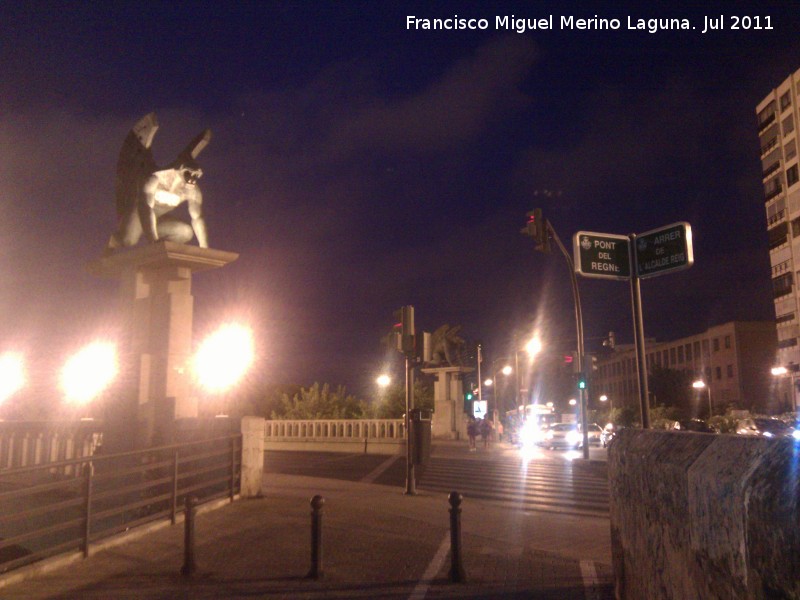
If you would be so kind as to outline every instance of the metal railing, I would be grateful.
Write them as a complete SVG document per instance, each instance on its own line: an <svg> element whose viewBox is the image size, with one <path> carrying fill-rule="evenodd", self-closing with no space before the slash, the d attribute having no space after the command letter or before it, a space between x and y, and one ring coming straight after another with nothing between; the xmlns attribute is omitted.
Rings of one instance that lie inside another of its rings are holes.
<svg viewBox="0 0 800 600"><path fill-rule="evenodd" d="M227 497L232 501L240 489L242 436L238 434L126 453L77 458L31 467L0 471L0 573L61 553L80 550L87 557L92 543L136 526L168 517L174 523L189 493L204 502Z"/></svg>

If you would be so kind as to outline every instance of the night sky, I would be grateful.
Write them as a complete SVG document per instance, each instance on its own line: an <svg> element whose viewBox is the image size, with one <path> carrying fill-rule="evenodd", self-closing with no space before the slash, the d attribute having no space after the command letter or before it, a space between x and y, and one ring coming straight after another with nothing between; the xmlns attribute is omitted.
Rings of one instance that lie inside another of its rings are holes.
<svg viewBox="0 0 800 600"><path fill-rule="evenodd" d="M380 341L393 325L392 312L404 304L415 305L418 330L461 324L464 338L482 343L488 359L508 354L513 335L539 327L549 347L560 352L575 347L569 274L563 256L539 254L520 232L529 210L540 206L568 248L576 230L628 234L686 220L693 226L695 264L691 269L642 282L645 334L663 341L695 333L728 320L772 320L771 286L755 112L756 103L800 66L800 11L794 2L659 3L469 2L14 2L0 2L0 270L0 350L22 349L36 365L39 391L52 388L49 375L83 341L114 334L116 285L87 273L86 265L99 257L115 225L114 172L121 143L136 120L155 110L161 125L152 148L159 165L169 164L194 135L208 126L214 137L199 158L211 248L241 253L238 261L223 269L200 274L194 279L196 337L228 318L247 320L255 329L260 356L256 378L269 384L328 382L367 395L387 356ZM629 290L626 282L580 279L588 350L610 329L621 343L633 341ZM421 18L486 18L488 30L408 30L409 14ZM496 16L552 17L556 29L520 33L496 29ZM696 29L651 32L626 29L628 18L687 18ZM561 16L620 18L620 30L560 30ZM773 30L731 30L734 15L758 17ZM701 33L705 16L724 19L726 30Z"/></svg>

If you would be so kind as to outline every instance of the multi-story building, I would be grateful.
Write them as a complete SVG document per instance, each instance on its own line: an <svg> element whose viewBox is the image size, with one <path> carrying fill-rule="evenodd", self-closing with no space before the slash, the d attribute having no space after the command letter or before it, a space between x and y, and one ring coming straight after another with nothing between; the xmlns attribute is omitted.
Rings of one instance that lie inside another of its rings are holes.
<svg viewBox="0 0 800 600"><path fill-rule="evenodd" d="M800 69L792 74L760 102L756 108L760 145L767 225L770 253L778 346L775 366L783 366L791 373L796 373L800 363L800 321L798 314L800 291L796 282L800 274L800 174L798 170L798 144L796 130L800 116L798 109L798 99L800 95Z"/></svg>
<svg viewBox="0 0 800 600"><path fill-rule="evenodd" d="M776 328L773 322L737 322L715 326L699 334L668 342L645 341L645 349L648 372L652 371L654 366L684 372L691 380L704 381L707 400L712 406L714 414L722 413L728 406L766 413L778 413L790 408L789 399L775 394L775 380L769 372L774 363L776 343ZM627 407L638 409L640 405L635 349L633 345L618 345L612 353L598 356L592 378L590 406L598 406L597 400L604 394L616 408Z"/></svg>

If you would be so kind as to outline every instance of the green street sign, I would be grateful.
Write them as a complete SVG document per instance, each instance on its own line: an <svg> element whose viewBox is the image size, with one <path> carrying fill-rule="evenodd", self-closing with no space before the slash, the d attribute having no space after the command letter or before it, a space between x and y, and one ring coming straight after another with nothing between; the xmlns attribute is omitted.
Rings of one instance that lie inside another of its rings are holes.
<svg viewBox="0 0 800 600"><path fill-rule="evenodd" d="M579 231L573 237L573 251L575 272L586 277L625 280L630 278L629 236L611 234Z"/></svg>
<svg viewBox="0 0 800 600"><path fill-rule="evenodd" d="M636 236L634 252L635 252L636 273L639 278L648 278L691 267L694 261L693 256L692 236L690 223L684 222L679 222L640 234Z"/></svg>

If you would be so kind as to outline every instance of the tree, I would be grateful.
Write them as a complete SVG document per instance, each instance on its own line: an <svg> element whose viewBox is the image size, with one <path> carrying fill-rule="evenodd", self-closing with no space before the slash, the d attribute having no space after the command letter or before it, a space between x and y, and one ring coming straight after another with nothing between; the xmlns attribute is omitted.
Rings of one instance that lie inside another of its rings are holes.
<svg viewBox="0 0 800 600"><path fill-rule="evenodd" d="M662 367L655 364L651 369L649 376L649 388L660 404L677 410L672 416L686 418L698 416L697 406L694 400L691 373Z"/></svg>
<svg viewBox="0 0 800 600"><path fill-rule="evenodd" d="M316 382L309 388L300 388L299 392L291 397L287 394L283 394L279 407L271 415L273 419L353 419L362 418L365 413L365 404L351 395L347 394L343 386L339 386L334 390L327 384L321 385Z"/></svg>
<svg viewBox="0 0 800 600"><path fill-rule="evenodd" d="M405 413L405 383L393 383L384 390L368 412L372 418L385 419L402 418ZM433 389L429 382L421 378L415 378L414 387L414 407L433 410Z"/></svg>

